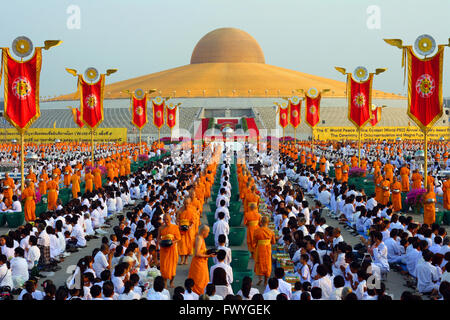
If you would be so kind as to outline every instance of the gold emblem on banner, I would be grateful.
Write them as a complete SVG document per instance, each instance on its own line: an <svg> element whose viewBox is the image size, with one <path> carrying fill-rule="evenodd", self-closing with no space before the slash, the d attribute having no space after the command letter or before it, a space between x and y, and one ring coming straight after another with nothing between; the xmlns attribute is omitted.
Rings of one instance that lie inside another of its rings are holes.
<svg viewBox="0 0 450 320"><path fill-rule="evenodd" d="M356 67L353 74L356 80L360 82L363 82L367 80L369 75L367 68L366 68L362 66L358 66L357 69Z"/></svg>
<svg viewBox="0 0 450 320"><path fill-rule="evenodd" d="M134 94L137 99L141 99L144 98L145 93L144 90L143 90L139 88L140 89L136 89L134 92Z"/></svg>
<svg viewBox="0 0 450 320"><path fill-rule="evenodd" d="M311 98L315 98L317 97L319 93L318 89L317 89L313 87L309 89L307 93L307 95Z"/></svg>
<svg viewBox="0 0 450 320"><path fill-rule="evenodd" d="M96 68L92 67L88 68L87 68L84 74L85 79L86 79L91 82L92 82L96 81L99 75L98 70Z"/></svg>
<svg viewBox="0 0 450 320"><path fill-rule="evenodd" d="M18 56L22 58L24 58L28 56L32 53L33 48L33 44L32 41L28 38L24 36L21 36L14 39L12 45L12 49L14 53Z"/></svg>
<svg viewBox="0 0 450 320"><path fill-rule="evenodd" d="M430 55L435 49L436 47L436 43L433 37L429 35L425 34L420 36L416 39L416 40L414 44L414 49L420 54L424 56Z"/></svg>

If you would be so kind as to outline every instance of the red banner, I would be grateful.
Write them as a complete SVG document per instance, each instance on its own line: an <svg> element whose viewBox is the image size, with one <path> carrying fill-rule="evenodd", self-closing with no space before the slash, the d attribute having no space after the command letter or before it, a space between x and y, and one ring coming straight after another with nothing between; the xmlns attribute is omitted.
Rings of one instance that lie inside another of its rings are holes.
<svg viewBox="0 0 450 320"><path fill-rule="evenodd" d="M41 54L41 48L37 47L32 58L26 61L17 61L11 56L8 48L2 48L3 59L2 66L4 70L4 116L10 124L14 126L19 132L25 132L40 115L39 100L39 83L42 57Z"/></svg>
<svg viewBox="0 0 450 320"><path fill-rule="evenodd" d="M85 125L81 119L81 113L78 108L71 108L74 122L81 128Z"/></svg>
<svg viewBox="0 0 450 320"><path fill-rule="evenodd" d="M103 99L104 89L105 75L101 74L99 80L95 83L91 84L84 81L83 77L79 74L78 80L78 84L80 91L80 99L81 119L86 125L92 129L96 129L100 125L104 118L103 109Z"/></svg>
<svg viewBox="0 0 450 320"><path fill-rule="evenodd" d="M372 104L371 89L372 91L373 74L371 73L366 81L362 82L358 82L353 79L351 74L347 74L347 84L348 106L348 119L356 126L362 128L370 119L370 109Z"/></svg>
<svg viewBox="0 0 450 320"><path fill-rule="evenodd" d="M287 108L281 108L283 107L279 106L279 123L282 128L285 128L288 124L288 118L289 110L289 106L285 107Z"/></svg>
<svg viewBox="0 0 450 320"><path fill-rule="evenodd" d="M147 97L146 93L142 99L137 99L133 92L132 97L132 122L137 128L142 129L147 123Z"/></svg>
<svg viewBox="0 0 450 320"><path fill-rule="evenodd" d="M159 130L164 124L164 108L165 104L163 99L160 104L155 104L155 101L152 100L153 110L153 123Z"/></svg>
<svg viewBox="0 0 450 320"><path fill-rule="evenodd" d="M299 98L299 102L297 104L293 104L290 100L289 103L289 112L290 118L289 120L291 125L295 128L297 128L301 121L301 104L302 102Z"/></svg>
<svg viewBox="0 0 450 320"><path fill-rule="evenodd" d="M312 128L313 128L317 125L320 120L320 108L321 94L319 94L316 98L312 98L307 95L306 96L306 123Z"/></svg>
<svg viewBox="0 0 450 320"><path fill-rule="evenodd" d="M371 115L370 122L372 126L375 126L381 119L381 107L374 107L376 108L371 108Z"/></svg>
<svg viewBox="0 0 450 320"><path fill-rule="evenodd" d="M175 105L171 108L167 106L166 110L167 112L167 117L166 122L168 127L172 129L176 124L176 118L177 106Z"/></svg>
<svg viewBox="0 0 450 320"><path fill-rule="evenodd" d="M444 46L439 46L437 54L430 58L421 59L414 54L411 47L406 47L408 58L408 114L419 127L423 130L433 125L443 114L442 76L443 59L444 53Z"/></svg>

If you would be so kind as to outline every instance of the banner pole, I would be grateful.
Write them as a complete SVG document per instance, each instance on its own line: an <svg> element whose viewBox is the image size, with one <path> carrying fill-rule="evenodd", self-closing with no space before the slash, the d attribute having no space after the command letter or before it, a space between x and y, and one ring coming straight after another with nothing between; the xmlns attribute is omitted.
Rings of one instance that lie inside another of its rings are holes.
<svg viewBox="0 0 450 320"><path fill-rule="evenodd" d="M93 168L95 166L94 157L94 131L95 130L91 129L91 154L92 164Z"/></svg>
<svg viewBox="0 0 450 320"><path fill-rule="evenodd" d="M282 133L282 140L283 144L285 140L284 138L285 134L285 129L283 126Z"/></svg>
<svg viewBox="0 0 450 320"><path fill-rule="evenodd" d="M21 191L23 194L24 186L24 132L22 132L20 133L21 141Z"/></svg>
<svg viewBox="0 0 450 320"><path fill-rule="evenodd" d="M160 128L158 128L158 143L160 143Z"/></svg>
<svg viewBox="0 0 450 320"><path fill-rule="evenodd" d="M294 127L294 145L296 145L296 139L297 141L296 136L296 127Z"/></svg>
<svg viewBox="0 0 450 320"><path fill-rule="evenodd" d="M360 162L361 158L360 160L361 150L361 127L358 127L358 167L360 167Z"/></svg>
<svg viewBox="0 0 450 320"><path fill-rule="evenodd" d="M142 154L142 150L141 137L141 128L139 128L139 150L140 154Z"/></svg>
<svg viewBox="0 0 450 320"><path fill-rule="evenodd" d="M427 139L427 128L425 128L424 133L424 188L427 189L427 185L428 169L427 162L428 164L427 148L428 150Z"/></svg>

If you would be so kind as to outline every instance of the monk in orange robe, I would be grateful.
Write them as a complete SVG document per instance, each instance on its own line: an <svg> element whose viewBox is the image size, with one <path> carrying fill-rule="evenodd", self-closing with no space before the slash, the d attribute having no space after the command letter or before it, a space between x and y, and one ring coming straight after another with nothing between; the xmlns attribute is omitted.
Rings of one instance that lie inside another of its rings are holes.
<svg viewBox="0 0 450 320"><path fill-rule="evenodd" d="M96 190L100 189L102 187L102 183L101 170L97 167L93 170L94 180L94 185Z"/></svg>
<svg viewBox="0 0 450 320"><path fill-rule="evenodd" d="M448 177L447 175L447 179L443 184L443 188L442 186L443 192L443 205L444 209L449 210L450 210L450 174Z"/></svg>
<svg viewBox="0 0 450 320"><path fill-rule="evenodd" d="M164 279L165 287L168 279L170 281L170 287L173 288L174 287L173 282L176 274L176 270L178 261L178 247L177 242L180 242L181 237L178 225L171 223L171 218L170 214L165 213L163 219L164 225L159 228L158 233L158 246L161 240L172 240L173 244L168 247L160 247L160 270L161 274Z"/></svg>
<svg viewBox="0 0 450 320"><path fill-rule="evenodd" d="M78 193L80 192L80 177L77 175L79 174L73 174L71 177L72 191L72 195L74 199L78 197Z"/></svg>
<svg viewBox="0 0 450 320"><path fill-rule="evenodd" d="M393 208L394 212L397 212L401 211L402 207L401 195L402 185L397 179L398 178L394 177L394 181L391 186L392 196L392 200Z"/></svg>
<svg viewBox="0 0 450 320"><path fill-rule="evenodd" d="M12 199L14 192L15 186L14 181L13 179L9 177L8 173L5 174L5 179L3 180L4 192L5 205L8 207L12 205Z"/></svg>
<svg viewBox="0 0 450 320"><path fill-rule="evenodd" d="M342 167L342 180L343 184L344 182L348 182L349 170L349 168L348 164L344 164Z"/></svg>
<svg viewBox="0 0 450 320"><path fill-rule="evenodd" d="M252 202L256 203L257 206L259 206L259 197L256 193L256 187L253 185L247 193L244 203L244 214L248 212L249 210L249 203L253 203Z"/></svg>
<svg viewBox="0 0 450 320"><path fill-rule="evenodd" d="M342 182L342 165L343 165L341 161L339 159L335 164L334 166L335 170L335 178L336 178L338 182Z"/></svg>
<svg viewBox="0 0 450 320"><path fill-rule="evenodd" d="M366 177L367 173L367 166L368 162L364 157L362 160L361 158L360 164L360 168L364 170L365 170L363 176L364 177Z"/></svg>
<svg viewBox="0 0 450 320"><path fill-rule="evenodd" d="M381 183L381 187L382 191L381 195L381 199L380 203L384 205L387 205L388 201L389 203L390 195L390 188L391 184L390 180L386 178Z"/></svg>
<svg viewBox="0 0 450 320"><path fill-rule="evenodd" d="M199 295L202 295L209 281L208 262L207 264L208 258L215 256L212 254L207 255L206 245L204 239L208 237L210 230L208 226L204 225L200 227L199 234L196 236L194 248L194 255L190 267L188 277L194 280L194 284L193 291Z"/></svg>
<svg viewBox="0 0 450 320"><path fill-rule="evenodd" d="M92 173L91 173L89 169L85 174L85 193L88 192L92 192L93 190L94 181L94 177Z"/></svg>
<svg viewBox="0 0 450 320"><path fill-rule="evenodd" d="M382 173L378 173L375 177L375 199L377 202L381 202L382 200L382 184L383 178L381 174Z"/></svg>
<svg viewBox="0 0 450 320"><path fill-rule="evenodd" d="M326 160L324 156L321 156L320 160L319 161L319 165L320 171L321 173L325 173L326 165Z"/></svg>
<svg viewBox="0 0 450 320"><path fill-rule="evenodd" d="M402 192L409 192L410 190L409 177L410 171L408 167L405 166L400 169L400 173L402 186Z"/></svg>
<svg viewBox="0 0 450 320"><path fill-rule="evenodd" d="M351 168L353 168L357 167L358 163L358 159L354 154L351 158Z"/></svg>
<svg viewBox="0 0 450 320"><path fill-rule="evenodd" d="M46 195L47 191L47 184L45 180L41 178L40 179L38 186L39 191L41 195L41 196Z"/></svg>
<svg viewBox="0 0 450 320"><path fill-rule="evenodd" d="M390 180L388 181L393 181L393 174L394 168L392 164L388 163L384 166L385 178L388 179Z"/></svg>
<svg viewBox="0 0 450 320"><path fill-rule="evenodd" d="M412 185L412 189L421 189L421 185L423 180L422 174L421 176L417 169L413 171L412 178L413 183Z"/></svg>
<svg viewBox="0 0 450 320"><path fill-rule="evenodd" d="M254 241L256 245L254 257L255 261L255 266L254 268L255 274L259 276L259 280L257 285L260 285L264 276L264 286L267 286L267 281L271 274L272 264L272 251L271 246L276 243L275 236L274 232L268 228L269 220L265 215L261 220L261 227L254 231Z"/></svg>
<svg viewBox="0 0 450 320"><path fill-rule="evenodd" d="M24 209L24 213L25 219L27 222L31 222L36 220L35 211L36 207L35 200L36 198L35 193L32 187L30 186L34 183L30 181L27 187L23 190L22 195L22 199L25 200Z"/></svg>
<svg viewBox="0 0 450 320"><path fill-rule="evenodd" d="M428 192L424 195L423 201L424 211L424 223L429 225L429 226L435 222L435 214L436 210L435 206L436 200L436 195L433 190L434 187L432 185L428 185L427 188L428 188Z"/></svg>
<svg viewBox="0 0 450 320"><path fill-rule="evenodd" d="M258 212L258 208L256 203L255 202L251 202L250 204L249 202L249 209L247 212L244 216L244 224L247 228L247 243L248 249L252 255L252 257L256 246L256 244L254 241L254 234L255 230L259 228L259 223L261 218L261 214Z"/></svg>
<svg viewBox="0 0 450 320"><path fill-rule="evenodd" d="M178 252L180 256L180 265L187 265L187 261L190 254L191 256L193 245L193 235L194 215L194 210L190 203L190 198L185 199L185 207L178 216L177 223L180 228L183 226L187 226L190 228L187 230L180 230L181 239L178 243Z"/></svg>
<svg viewBox="0 0 450 320"><path fill-rule="evenodd" d="M56 209L57 205L58 194L59 186L56 180L58 178L55 176L53 176L53 179L47 182L47 189L48 195L47 200L48 200L47 204L48 208L49 211L54 210Z"/></svg>

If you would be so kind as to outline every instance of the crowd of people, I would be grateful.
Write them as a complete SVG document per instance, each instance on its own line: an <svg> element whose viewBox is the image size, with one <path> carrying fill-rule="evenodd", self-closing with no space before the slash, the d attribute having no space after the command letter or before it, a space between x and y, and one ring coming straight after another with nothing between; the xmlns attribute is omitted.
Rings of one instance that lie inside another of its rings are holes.
<svg viewBox="0 0 450 320"><path fill-rule="evenodd" d="M216 141L196 148L184 143L171 148L172 155L148 163L131 173L131 161L137 161L139 145L104 145L92 166L88 148L82 145L41 147L42 161L28 170L26 189L21 193L17 183L7 175L2 182L3 192L0 207L4 211L18 210L22 200L27 224L0 237L0 287L11 287L19 300L135 300L390 300L393 296L386 288L387 275L394 270L408 277L406 285L411 287L396 298L413 300L428 296L433 299L448 300L450 291L450 259L449 238L445 228L434 222L438 196L442 198L442 209L450 210L450 176L440 174L449 168L447 145L432 145L429 155L437 161L430 161L427 189L420 201L424 211L423 223L410 212L401 195L424 187L420 164L413 156L416 144L365 143L359 165L355 144L320 143L312 148L308 142L271 144L246 143L242 150L236 152L230 147ZM230 205L241 202L244 217L243 224L246 228L246 245L254 265L254 274L259 280L254 286L252 277L241 278L242 288L234 293L231 285L234 280L229 236ZM89 246L89 240L100 237L101 245L79 260L74 272L63 286L56 287L50 278L67 256ZM273 267L272 247L283 247L288 253L299 281L292 285L285 280L286 271L280 266ZM360 168L364 177L375 186L372 194L350 182L350 170ZM205 202L212 197L216 205L214 225L203 224ZM34 214L36 191L48 197L48 210L37 218ZM176 286L177 266L189 265L189 273L182 286ZM64 205L58 197L59 188L64 186L72 189L72 198ZM143 149L149 156L161 154L161 145ZM205 240L212 231L216 247L208 249ZM212 186L216 180L220 184L217 194L213 195ZM259 210L264 204L271 214L263 216ZM36 280L46 276L41 292ZM214 265L208 268L208 259L213 259ZM351 238L344 239L344 228ZM85 182L84 193L80 187L81 181ZM102 176L106 176L107 182L102 185ZM232 178L237 180L237 186L231 183Z"/></svg>

